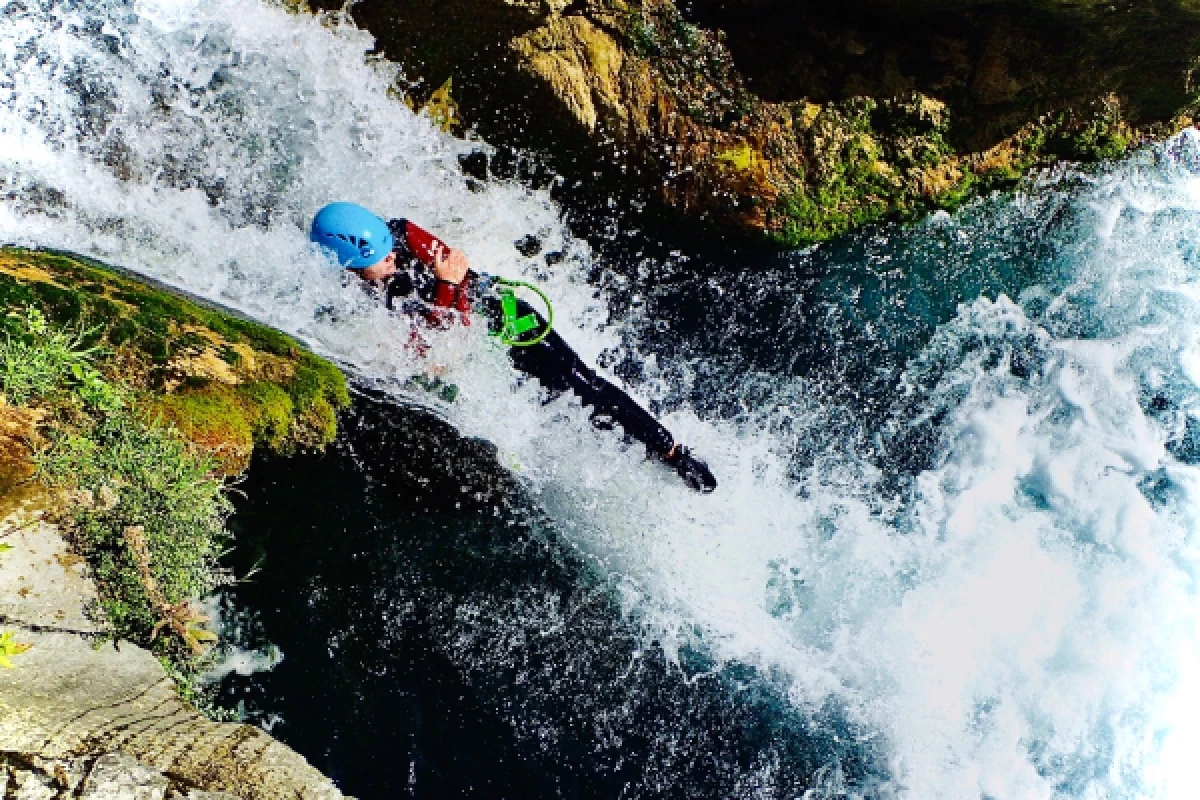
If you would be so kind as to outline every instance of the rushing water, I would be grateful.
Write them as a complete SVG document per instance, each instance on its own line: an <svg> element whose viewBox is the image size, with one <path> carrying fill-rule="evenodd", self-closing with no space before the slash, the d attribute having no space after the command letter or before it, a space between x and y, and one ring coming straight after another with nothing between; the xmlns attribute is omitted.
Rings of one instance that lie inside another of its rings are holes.
<svg viewBox="0 0 1200 800"><path fill-rule="evenodd" d="M333 455L293 469L265 466L239 523L245 539L286 551L289 520L305 549L274 557L303 604L249 594L290 640L278 675L254 685L249 708L324 767L374 797L475 791L490 796L661 796L951 798L1190 797L1192 754L1200 744L1200 641L1194 536L1200 454L1200 137L1190 132L1098 175L1062 175L906 230L885 228L818 251L729 267L704 264L665 245L615 271L570 232L546 193L464 175L458 158L479 146L446 136L390 97L388 65L364 62L369 36L248 0L0 1L0 241L73 249L144 272L293 332L392 400L364 399ZM594 431L570 396L544 402L475 328L438 337L433 356L462 391L451 406L404 392L404 379L427 368L403 348L406 323L374 307L305 241L312 210L337 197L416 219L466 249L478 269L539 279L554 297L563 330L586 358L609 366L712 464L722 486L699 497L612 433ZM450 716L421 747L433 773L400 755L368 781L355 760L397 731L417 731L423 707ZM303 684L304 661L338 674ZM326 488L331 499L305 518L301 510ZM289 625L271 607L313 615Z"/></svg>

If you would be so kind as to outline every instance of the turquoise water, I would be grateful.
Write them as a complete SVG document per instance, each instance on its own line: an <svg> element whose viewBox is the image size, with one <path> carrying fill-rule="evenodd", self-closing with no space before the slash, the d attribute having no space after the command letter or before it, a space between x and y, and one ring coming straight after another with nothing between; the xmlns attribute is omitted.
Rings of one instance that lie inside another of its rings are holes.
<svg viewBox="0 0 1200 800"><path fill-rule="evenodd" d="M629 218L614 217L614 237L579 237L549 194L511 181L470 179L458 159L487 146L450 138L388 97L389 67L364 61L367 35L247 1L59 3L0 4L0 240L77 250L179 285L297 334L388 400L348 425L398 418L404 431L446 426L481 445L466 461L402 435L388 451L362 456L349 432L330 461L368 487L400 468L399 497L372 503L353 532L310 513L296 542L360 544L311 565L278 554L290 541L260 504L286 502L268 484L304 481L277 464L245 508L247 548L265 546L291 599L245 598L262 621L229 666L276 670L227 688L247 694L247 711L348 783L369 784L355 753L417 727L404 709L324 742L305 705L344 715L359 687L375 709L409 696L463 719L421 763L452 766L424 773L399 745L378 796L464 791L505 752L524 765L488 791L595 796L995 798L1188 797L1190 756L1200 735L1189 713L1200 687L1195 574L1198 348L1196 322L1200 145L1194 130L1097 174L1045 174L1019 191L907 229L879 228L817 250L779 258L719 257L628 230ZM437 336L431 358L462 391L452 406L402 388L430 365L404 350L407 323L372 306L305 241L311 210L336 196L412 217L464 248L479 269L539 280L555 298L565 334L588 360L602 364L712 463L722 489L702 498L610 433L594 431L570 396L544 402L474 330ZM329 695L295 671L351 637L349 610L369 629ZM421 507L422 485L467 485L455 508ZM256 634L281 645L283 659L250 653ZM393 669L410 653L426 668L416 680ZM420 636L389 609L432 621ZM462 547L438 554L435 533ZM508 499L491 506L480 480ZM305 640L304 606L318 619ZM492 589L463 591L465 575Z"/></svg>

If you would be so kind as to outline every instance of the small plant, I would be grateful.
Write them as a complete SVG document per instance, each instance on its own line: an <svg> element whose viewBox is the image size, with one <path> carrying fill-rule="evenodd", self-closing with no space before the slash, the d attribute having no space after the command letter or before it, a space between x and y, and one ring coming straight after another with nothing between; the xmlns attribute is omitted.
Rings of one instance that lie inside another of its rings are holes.
<svg viewBox="0 0 1200 800"><path fill-rule="evenodd" d="M14 640L15 634L11 632L0 633L0 667L11 669L15 667L10 658L25 653L34 645L26 643L19 643Z"/></svg>
<svg viewBox="0 0 1200 800"><path fill-rule="evenodd" d="M77 362L72 364L70 368L71 374L76 382L75 390L77 395L88 405L106 412L114 411L122 407L125 403L125 392L102 378L99 372L85 362Z"/></svg>
<svg viewBox="0 0 1200 800"><path fill-rule="evenodd" d="M159 612L163 616L151 632L151 641L155 640L160 632L165 629L175 633L184 644L196 655L201 655L219 640L216 634L202 626L211 620L208 616L192 608L188 601L175 604L164 604L159 607Z"/></svg>
<svg viewBox="0 0 1200 800"><path fill-rule="evenodd" d="M58 389L79 369L85 368L95 352L95 348L83 346L89 332L81 327L73 330L51 327L40 310L28 306L23 314L10 314L10 330L0 348L0 386L9 402L18 405L44 397Z"/></svg>
<svg viewBox="0 0 1200 800"><path fill-rule="evenodd" d="M101 590L101 601L115 635L149 646L164 640L155 633L164 619L178 616L170 609L211 592L222 580L217 561L230 538L223 524L230 508L212 458L197 452L172 429L156 424L137 412L123 407L78 430L50 432L50 445L35 457L41 477L50 485L96 493L115 486L118 503L77 504L74 525L75 546L90 562Z"/></svg>

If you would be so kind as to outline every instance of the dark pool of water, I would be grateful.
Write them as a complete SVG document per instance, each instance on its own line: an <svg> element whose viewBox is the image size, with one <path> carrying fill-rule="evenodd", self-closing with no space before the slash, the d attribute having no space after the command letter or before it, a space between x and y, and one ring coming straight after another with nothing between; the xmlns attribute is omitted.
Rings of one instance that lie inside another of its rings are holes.
<svg viewBox="0 0 1200 800"><path fill-rule="evenodd" d="M224 703L241 703L254 721L277 719L271 730L361 800L407 796L433 798L730 797L756 780L775 797L798 794L821 766L838 762L849 776L865 774L869 752L858 746L835 708L816 718L802 718L781 698L787 683L733 663L717 668L698 645L675 664L618 612L610 587L580 564L497 464L488 445L463 438L433 416L361 394L337 442L326 455L257 461L242 485L232 526L238 538L237 568L244 571L261 560L262 571L232 592L233 604L257 614L257 638L276 644L286 656L272 672L228 678L221 686Z"/></svg>

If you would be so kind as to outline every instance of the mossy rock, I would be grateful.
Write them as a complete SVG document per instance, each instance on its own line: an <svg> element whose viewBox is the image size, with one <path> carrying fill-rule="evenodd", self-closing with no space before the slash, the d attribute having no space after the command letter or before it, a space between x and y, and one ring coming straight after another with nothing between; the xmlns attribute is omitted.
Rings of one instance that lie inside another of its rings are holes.
<svg viewBox="0 0 1200 800"><path fill-rule="evenodd" d="M193 441L212 451L230 474L244 469L255 445L280 453L323 448L336 434L336 411L350 403L344 377L336 366L310 352L288 335L89 259L69 253L4 247L0 249L0 309L4 312L3 327L11 331L11 314L33 305L57 325L77 325L88 331L86 340L102 349L101 369L138 390L143 406L171 422Z"/></svg>

